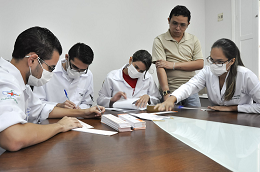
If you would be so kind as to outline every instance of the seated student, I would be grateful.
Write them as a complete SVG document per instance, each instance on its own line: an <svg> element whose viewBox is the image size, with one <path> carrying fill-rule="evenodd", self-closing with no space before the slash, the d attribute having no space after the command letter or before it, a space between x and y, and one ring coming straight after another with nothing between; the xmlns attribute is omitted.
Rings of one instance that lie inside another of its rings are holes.
<svg viewBox="0 0 260 172"><path fill-rule="evenodd" d="M33 92L44 102L48 104L45 106L46 110L51 109L55 106L65 108L71 108L73 109L78 108L85 109L91 107L93 102L93 77L92 73L88 68L91 63L92 63L94 54L91 48L87 45L83 43L78 43L73 45L63 60L59 60L55 69L53 72L53 78L49 82L44 85L40 87L34 87Z"/></svg>
<svg viewBox="0 0 260 172"><path fill-rule="evenodd" d="M158 104L161 97L157 87L154 82L152 75L148 71L151 65L152 59L151 55L145 50L139 50L132 55L129 60L129 64L124 65L121 69L111 71L107 76L104 82L100 91L99 92L99 96L97 100L97 104L107 107L113 107L114 103L123 97L124 99L131 98L139 98L135 105L138 107L146 107L147 103L150 104Z"/></svg>
<svg viewBox="0 0 260 172"><path fill-rule="evenodd" d="M101 107L99 108L103 111L101 113L96 106L88 109L67 109L55 107L50 111L43 110L45 105L37 96L35 96L29 86L40 86L48 82L51 78L53 74L52 72L59 59L62 49L60 43L54 34L46 28L37 27L33 27L24 31L17 37L12 55L11 63L0 57L0 139L0 147L1 147L10 151L16 151L22 148L30 146L44 141L61 132L65 132L74 128L81 127L82 126L75 117L77 116L86 117L92 117L99 116L103 113L105 109ZM36 124L42 119L48 118L63 118L55 124L42 125Z"/></svg>
<svg viewBox="0 0 260 172"><path fill-rule="evenodd" d="M249 113L260 113L260 83L258 77L250 70L244 67L243 63L240 57L240 52L235 43L228 39L223 39L218 40L214 43L211 49L211 55L207 59L210 65L211 66L206 66L196 75L178 89L172 93L170 97L163 103L155 106L159 111L166 110L170 110L174 107L174 103L177 103L182 100L186 98L190 95L198 92L205 87L207 88L208 96L209 100L212 105L207 108L220 111L233 111ZM256 103L252 103L254 99Z"/></svg>

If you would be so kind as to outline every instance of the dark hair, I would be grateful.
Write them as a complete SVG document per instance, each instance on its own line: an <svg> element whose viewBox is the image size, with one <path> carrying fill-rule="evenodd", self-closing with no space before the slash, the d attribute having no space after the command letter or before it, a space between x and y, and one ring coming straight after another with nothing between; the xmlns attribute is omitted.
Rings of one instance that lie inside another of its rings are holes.
<svg viewBox="0 0 260 172"><path fill-rule="evenodd" d="M23 59L27 54L31 52L35 52L42 60L48 60L52 58L53 50L57 50L60 55L62 54L62 48L60 43L56 36L49 30L46 28L42 28L38 26L34 27L32 27L22 32L17 38L14 45L14 49L12 55L13 58L19 60L19 59Z"/></svg>
<svg viewBox="0 0 260 172"><path fill-rule="evenodd" d="M92 63L94 56L94 54L91 48L87 45L83 43L77 43L71 47L68 53L69 55L69 60L74 60L74 58L77 58L84 63L89 65L90 64Z"/></svg>
<svg viewBox="0 0 260 172"><path fill-rule="evenodd" d="M185 17L188 17L188 23L189 23L191 18L191 14L189 10L184 6L182 6L178 5L174 7L171 12L169 16L169 19L170 21L173 15L175 16L179 16L181 15Z"/></svg>
<svg viewBox="0 0 260 172"><path fill-rule="evenodd" d="M145 64L146 68L146 71L148 71L151 65L152 61L152 57L150 53L148 51L144 50L139 50L135 52L132 57L133 58L133 62L138 61L140 61Z"/></svg>
<svg viewBox="0 0 260 172"><path fill-rule="evenodd" d="M212 45L211 49L216 48L221 48L226 58L228 58L229 61L234 58L235 58L235 61L233 65L231 65L228 77L227 79L225 95L225 100L231 100L235 92L236 85L237 67L238 65L243 66L244 66L240 56L240 52L238 48L234 42L228 39L223 38L218 40Z"/></svg>

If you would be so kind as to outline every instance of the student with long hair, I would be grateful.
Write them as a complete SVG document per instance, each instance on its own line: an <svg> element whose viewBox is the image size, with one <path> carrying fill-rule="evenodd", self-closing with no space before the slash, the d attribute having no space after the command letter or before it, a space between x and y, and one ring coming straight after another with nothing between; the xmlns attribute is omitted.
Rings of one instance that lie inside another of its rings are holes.
<svg viewBox="0 0 260 172"><path fill-rule="evenodd" d="M156 105L156 106L160 111L165 110L170 110L174 107L174 103L177 103L182 100L186 98L190 95L198 92L205 87L207 88L208 96L209 100L212 106L207 107L214 110L223 111L233 111L249 113L260 113L260 83L258 77L250 70L244 67L243 63L240 57L240 53L238 47L231 40L222 38L216 41L213 45L211 49L211 53L207 60L210 65L205 67L196 75L192 78L185 84L171 94L171 96L164 103ZM254 99L256 103L252 103Z"/></svg>

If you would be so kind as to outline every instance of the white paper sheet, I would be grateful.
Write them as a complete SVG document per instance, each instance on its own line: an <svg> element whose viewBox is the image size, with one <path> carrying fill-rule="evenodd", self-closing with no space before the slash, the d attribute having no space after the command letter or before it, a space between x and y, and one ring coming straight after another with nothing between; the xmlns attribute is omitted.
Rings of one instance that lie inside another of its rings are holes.
<svg viewBox="0 0 260 172"><path fill-rule="evenodd" d="M124 112L134 111L136 110L127 109L113 108L104 108L107 110L115 111Z"/></svg>
<svg viewBox="0 0 260 172"><path fill-rule="evenodd" d="M81 128L76 128L71 130L77 131L90 133L104 135L113 135L119 133L117 132L112 131L100 130L96 129L92 129L90 128L94 128L94 127L80 120L77 120L84 126Z"/></svg>
<svg viewBox="0 0 260 172"><path fill-rule="evenodd" d="M130 98L126 99L123 99L116 101L113 105L114 108L127 109L143 110L147 109L145 108L147 107L143 108L137 108L139 107L135 106L135 102L140 98Z"/></svg>
<svg viewBox="0 0 260 172"><path fill-rule="evenodd" d="M118 133L119 132L111 131L102 130L94 129L86 129L80 128L77 130L75 131L78 131L90 133L104 135L113 135Z"/></svg>
<svg viewBox="0 0 260 172"><path fill-rule="evenodd" d="M133 113L129 113L129 114L137 117L142 119L149 120L163 120L165 118L169 118L171 117L159 116L154 113L139 113L137 114Z"/></svg>
<svg viewBox="0 0 260 172"><path fill-rule="evenodd" d="M88 124L87 124L84 122L80 120L78 120L81 124L82 125L84 126L81 128L76 128L71 130L77 131L81 131L85 129L94 128L94 127Z"/></svg>

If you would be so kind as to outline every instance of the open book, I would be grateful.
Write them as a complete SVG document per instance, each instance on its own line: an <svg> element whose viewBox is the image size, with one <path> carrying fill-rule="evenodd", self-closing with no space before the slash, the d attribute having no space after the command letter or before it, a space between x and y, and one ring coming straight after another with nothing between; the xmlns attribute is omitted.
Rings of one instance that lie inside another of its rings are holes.
<svg viewBox="0 0 260 172"><path fill-rule="evenodd" d="M141 110L145 110L146 108L147 107L143 108L139 108L136 106L135 105L136 101L140 98L126 98L128 99L123 99L116 101L113 105L114 108L127 109L132 109Z"/></svg>

